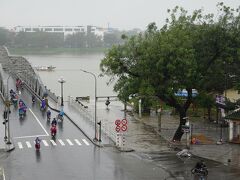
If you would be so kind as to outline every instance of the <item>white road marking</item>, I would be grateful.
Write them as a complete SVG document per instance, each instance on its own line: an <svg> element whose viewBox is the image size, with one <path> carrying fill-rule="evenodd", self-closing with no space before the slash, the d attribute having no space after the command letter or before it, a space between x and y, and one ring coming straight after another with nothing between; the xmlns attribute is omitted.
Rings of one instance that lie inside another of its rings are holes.
<svg viewBox="0 0 240 180"><path fill-rule="evenodd" d="M74 139L74 140L80 147L82 145L79 141L78 139Z"/></svg>
<svg viewBox="0 0 240 180"><path fill-rule="evenodd" d="M85 144L89 146L90 144L84 139L82 139Z"/></svg>
<svg viewBox="0 0 240 180"><path fill-rule="evenodd" d="M73 146L73 143L69 140L71 139L66 139L66 141L70 144L68 145Z"/></svg>
<svg viewBox="0 0 240 180"><path fill-rule="evenodd" d="M42 140L42 141L45 146L49 146L46 140Z"/></svg>
<svg viewBox="0 0 240 180"><path fill-rule="evenodd" d="M74 144L70 139L66 139L67 143L71 146L75 145ZM74 139L75 143L79 146L83 145L82 144L78 139ZM26 145L28 148L32 148L32 146L30 142L31 141L26 141L26 143L25 141ZM18 142L17 144L18 144L19 149L23 149L24 148L22 142ZM53 146L57 146L57 145L56 141L55 141L51 139L50 138L50 142ZM58 142L63 146L65 146L66 145L62 139L58 139ZM40 140L43 142L44 146L49 146L48 142L46 141L48 140ZM82 141L83 141L85 145L89 146L90 145L86 139L82 139ZM34 143L35 145L35 141L33 141Z"/></svg>
<svg viewBox="0 0 240 180"><path fill-rule="evenodd" d="M21 142L18 142L19 149L22 149L23 147Z"/></svg>
<svg viewBox="0 0 240 180"><path fill-rule="evenodd" d="M3 170L3 180L6 180L4 169Z"/></svg>
<svg viewBox="0 0 240 180"><path fill-rule="evenodd" d="M65 146L64 142L60 139L58 139L59 143L63 146Z"/></svg>
<svg viewBox="0 0 240 180"><path fill-rule="evenodd" d="M54 140L50 140L50 141L52 144L52 145L56 146L57 145Z"/></svg>
<svg viewBox="0 0 240 180"><path fill-rule="evenodd" d="M50 135L34 135L30 136L23 136L17 137L13 137L13 139L17 139L28 138L41 137L48 136Z"/></svg>
<svg viewBox="0 0 240 180"><path fill-rule="evenodd" d="M45 132L47 136L48 135L49 137L49 134L48 133L39 120L30 108L29 109L29 110L33 115L42 128Z"/></svg>
<svg viewBox="0 0 240 180"><path fill-rule="evenodd" d="M28 148L31 148L32 147L29 141L26 141L26 144Z"/></svg>

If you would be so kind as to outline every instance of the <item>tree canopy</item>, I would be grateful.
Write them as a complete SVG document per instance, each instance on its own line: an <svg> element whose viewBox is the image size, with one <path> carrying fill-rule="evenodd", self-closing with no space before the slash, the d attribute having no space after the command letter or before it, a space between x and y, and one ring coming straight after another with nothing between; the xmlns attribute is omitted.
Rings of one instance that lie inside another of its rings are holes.
<svg viewBox="0 0 240 180"><path fill-rule="evenodd" d="M202 10L196 10L190 15L182 8L176 7L172 10L168 10L170 15L162 29L158 29L154 22L150 24L145 32L129 38L123 35L125 42L123 45L113 46L105 55L101 62L100 68L103 74L111 77L110 80L117 79L113 89L118 92L120 98L126 99L132 94L137 94L141 97L156 97L160 100L173 107L179 112L180 118L179 126L172 140L181 140L182 135L181 126L185 124L186 120L187 111L194 98L192 94L192 89L197 89L198 93L221 92L226 88L224 81L226 74L239 75L239 48L240 18L239 9L235 10L225 6L222 2L218 4L219 15L216 17L212 14L203 15ZM176 91L187 89L188 96L184 99L175 95Z"/></svg>

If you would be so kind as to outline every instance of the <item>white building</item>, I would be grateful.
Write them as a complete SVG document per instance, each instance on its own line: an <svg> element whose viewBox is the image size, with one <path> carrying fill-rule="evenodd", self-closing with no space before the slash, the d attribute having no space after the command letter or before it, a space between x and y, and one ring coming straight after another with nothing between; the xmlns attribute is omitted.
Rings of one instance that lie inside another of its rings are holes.
<svg viewBox="0 0 240 180"><path fill-rule="evenodd" d="M82 26L17 26L15 27L14 28L14 32L18 33L19 32L43 32L60 33L64 33L64 36L68 34L72 34L80 32L85 32L85 28Z"/></svg>
<svg viewBox="0 0 240 180"><path fill-rule="evenodd" d="M85 27L83 26L17 26L13 28L13 31L17 33L22 32L40 32L57 33L63 33L64 35L65 36L71 34L80 33L78 32L85 33L92 33L96 35L97 36L101 37L102 40L105 32L109 32L109 29L107 28L103 28L95 26L91 26L89 25Z"/></svg>

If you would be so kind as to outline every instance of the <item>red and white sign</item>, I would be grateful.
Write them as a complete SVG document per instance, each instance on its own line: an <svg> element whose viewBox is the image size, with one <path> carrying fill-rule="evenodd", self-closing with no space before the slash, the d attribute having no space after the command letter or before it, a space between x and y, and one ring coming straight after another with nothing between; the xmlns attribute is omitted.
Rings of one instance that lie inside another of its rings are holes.
<svg viewBox="0 0 240 180"><path fill-rule="evenodd" d="M127 125L128 121L125 119L119 120L121 119L119 119L115 120L116 129L115 127L116 132L118 132L122 131L123 132L127 130Z"/></svg>

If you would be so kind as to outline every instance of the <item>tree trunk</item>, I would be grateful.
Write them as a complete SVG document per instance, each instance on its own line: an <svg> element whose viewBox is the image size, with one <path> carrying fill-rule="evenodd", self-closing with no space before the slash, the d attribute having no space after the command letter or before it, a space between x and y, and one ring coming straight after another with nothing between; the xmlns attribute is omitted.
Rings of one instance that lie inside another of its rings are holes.
<svg viewBox="0 0 240 180"><path fill-rule="evenodd" d="M181 139L184 133L182 130L182 125L185 125L186 121L187 120L183 118L186 117L186 111L182 110L180 112L179 110L180 116L180 122L178 127L174 135L173 140L174 141L181 141Z"/></svg>

